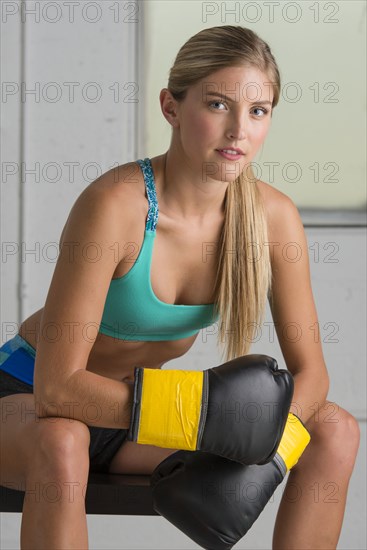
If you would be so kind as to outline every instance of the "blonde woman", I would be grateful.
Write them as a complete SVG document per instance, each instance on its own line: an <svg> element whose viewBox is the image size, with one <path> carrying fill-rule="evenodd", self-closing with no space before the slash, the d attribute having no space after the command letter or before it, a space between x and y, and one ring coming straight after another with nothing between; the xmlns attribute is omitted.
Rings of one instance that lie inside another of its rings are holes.
<svg viewBox="0 0 367 550"><path fill-rule="evenodd" d="M238 26L221 26L202 30L181 47L170 72L168 84L160 93L161 112L173 130L169 149L158 157L134 160L104 174L81 193L71 210L60 239L60 252L44 307L22 322L18 334L1 347L0 385L2 414L1 435L1 482L29 490L57 481L61 488L74 481L73 500L66 486L58 500L25 498L21 529L21 548L56 549L89 548L84 497L89 470L150 475L161 462L186 447L173 437L163 438L159 407L172 403L172 394L177 390L189 422L202 405L203 372L185 371L181 389L176 370L168 382L170 370L159 370L167 361L186 354L202 329L215 324L226 362L249 362L252 337L263 318L265 303L269 301L283 356L294 383L291 394L284 390L278 401L283 404L292 396L291 410L311 440L291 470L276 519L273 540L273 549L336 548L342 525L348 486L359 444L358 421L347 411L328 400L329 379L320 343L309 329L318 321L311 287L306 236L297 208L289 197L254 176L251 163L267 136L280 93L280 74L269 46L251 30ZM279 373L269 357L253 373L272 393L276 374L287 385L286 371ZM133 395L142 390L143 376L137 385L137 372L144 373L145 396L151 397L151 415L144 416ZM316 501L310 486L324 487L333 482L337 492L332 504L323 499ZM221 456L222 433L205 447L195 444L195 429L188 450L211 450ZM282 250L292 241L301 251L297 262L288 261ZM241 457L247 446L236 436L229 458ZM289 339L283 327L296 322L302 333L299 339ZM208 442L211 428L194 418L193 425ZM267 463L276 447L263 450L262 458L252 457L252 463ZM235 377L243 389L245 368L240 368ZM298 499L286 498L296 486L302 496ZM136 421L138 415L148 436L145 440ZM277 420L283 431L286 414ZM273 445L281 435L275 431ZM332 410L334 422L327 422Z"/></svg>

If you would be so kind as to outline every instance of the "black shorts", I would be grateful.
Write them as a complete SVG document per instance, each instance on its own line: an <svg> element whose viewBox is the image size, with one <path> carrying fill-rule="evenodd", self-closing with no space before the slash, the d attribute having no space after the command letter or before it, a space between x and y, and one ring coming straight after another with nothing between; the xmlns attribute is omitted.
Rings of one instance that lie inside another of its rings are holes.
<svg viewBox="0 0 367 550"><path fill-rule="evenodd" d="M18 334L16 336L4 344L0 349L0 398L10 395L20 393L33 393L33 385L12 375L11 372L16 372L18 376L23 366L24 378L30 382L32 362L34 363L36 351ZM119 429L103 428L92 426L88 426L90 433L90 445L89 449L90 467L90 472L102 472L107 473L112 459L127 437L128 429Z"/></svg>

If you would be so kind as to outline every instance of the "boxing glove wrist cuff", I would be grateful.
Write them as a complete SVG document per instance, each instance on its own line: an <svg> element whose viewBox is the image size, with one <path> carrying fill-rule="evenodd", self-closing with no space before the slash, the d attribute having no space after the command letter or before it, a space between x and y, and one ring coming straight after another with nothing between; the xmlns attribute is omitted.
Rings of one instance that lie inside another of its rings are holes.
<svg viewBox="0 0 367 550"><path fill-rule="evenodd" d="M204 371L166 370L143 368L135 368L135 374L136 380L130 427L130 436L132 440L142 444L149 444L166 448L174 448L186 450L195 450L197 446L198 433L199 429L203 391Z"/></svg>
<svg viewBox="0 0 367 550"><path fill-rule="evenodd" d="M309 433L299 418L292 413L288 413L288 417L281 441L277 450L277 454L281 457L286 467L287 471L293 468L309 443L311 438Z"/></svg>

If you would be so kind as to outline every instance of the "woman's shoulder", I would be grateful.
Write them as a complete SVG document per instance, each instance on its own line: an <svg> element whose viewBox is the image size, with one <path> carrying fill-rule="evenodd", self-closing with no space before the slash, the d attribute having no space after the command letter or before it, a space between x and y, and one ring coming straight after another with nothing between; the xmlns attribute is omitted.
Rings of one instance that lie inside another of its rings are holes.
<svg viewBox="0 0 367 550"><path fill-rule="evenodd" d="M90 184L88 186L84 191L91 194L96 193L104 194L108 196L113 200L117 198L130 196L131 198L140 196L144 187L143 182L143 174L137 162L131 161L112 168L104 173Z"/></svg>
<svg viewBox="0 0 367 550"><path fill-rule="evenodd" d="M262 198L268 223L268 229L271 236L282 234L286 228L298 227L302 224L299 212L297 207L291 198L287 195L266 182L257 179L257 184Z"/></svg>
<svg viewBox="0 0 367 550"><path fill-rule="evenodd" d="M270 213L280 209L285 206L294 204L291 198L287 195L266 182L257 179L257 184L265 207Z"/></svg>
<svg viewBox="0 0 367 550"><path fill-rule="evenodd" d="M105 172L84 189L77 198L72 207L61 234L60 241L60 247L62 242L65 231L70 219L75 218L80 219L84 216L107 216L118 232L120 223L125 227L131 228L139 216L140 211L144 216L144 202L145 192L144 179L139 165L135 162L129 162L113 168Z"/></svg>
<svg viewBox="0 0 367 550"><path fill-rule="evenodd" d="M128 219L132 222L139 212L144 210L145 206L145 189L144 178L140 167L137 162L132 161L110 169L104 173L85 188L78 199L83 201L86 205L91 204L101 208L115 210L121 218Z"/></svg>

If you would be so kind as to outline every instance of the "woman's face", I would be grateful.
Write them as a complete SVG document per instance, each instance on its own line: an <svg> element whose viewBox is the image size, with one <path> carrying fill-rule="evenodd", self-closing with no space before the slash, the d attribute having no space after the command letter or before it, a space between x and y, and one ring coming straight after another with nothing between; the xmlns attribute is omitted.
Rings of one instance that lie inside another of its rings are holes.
<svg viewBox="0 0 367 550"><path fill-rule="evenodd" d="M223 181L234 181L240 173L254 158L265 139L269 129L271 120L271 105L273 98L272 86L267 76L254 67L228 67L217 71L190 88L184 101L177 104L177 119L174 128L174 139L178 139L182 152L188 159L192 168L201 170L202 175ZM217 150L237 148L243 152L238 156L226 158Z"/></svg>

